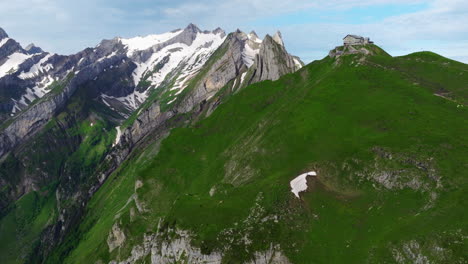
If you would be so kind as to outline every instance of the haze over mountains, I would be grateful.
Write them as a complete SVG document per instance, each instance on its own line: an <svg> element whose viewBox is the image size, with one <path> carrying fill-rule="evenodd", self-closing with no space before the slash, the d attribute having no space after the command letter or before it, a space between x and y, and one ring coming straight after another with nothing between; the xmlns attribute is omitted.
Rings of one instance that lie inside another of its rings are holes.
<svg viewBox="0 0 468 264"><path fill-rule="evenodd" d="M0 263L348 263L462 263L466 260L467 214L464 208L467 191L466 171L468 122L467 103L468 66L430 52L421 52L395 58L371 42L354 42L325 51L323 59L304 65L298 57L288 54L280 32L260 38L255 32L203 30L191 23L185 28L164 33L125 39L117 37L69 56L52 54L33 45L24 48L0 28Z"/></svg>

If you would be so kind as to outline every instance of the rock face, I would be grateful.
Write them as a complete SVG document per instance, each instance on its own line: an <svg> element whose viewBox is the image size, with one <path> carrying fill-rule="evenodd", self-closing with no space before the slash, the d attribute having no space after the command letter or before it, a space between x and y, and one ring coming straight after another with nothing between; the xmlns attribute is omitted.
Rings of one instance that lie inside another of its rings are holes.
<svg viewBox="0 0 468 264"><path fill-rule="evenodd" d="M107 239L107 243L109 247L109 252L112 252L115 248L119 247L124 243L126 238L124 232L120 229L118 224L116 222L113 226L111 231Z"/></svg>
<svg viewBox="0 0 468 264"><path fill-rule="evenodd" d="M284 47L283 42L278 32L273 39L268 34L263 41L262 46L258 55L256 59L256 70L252 78L252 82L258 82L264 80L276 80L283 75L289 73L296 71L296 65L292 56L287 53Z"/></svg>
<svg viewBox="0 0 468 264"><path fill-rule="evenodd" d="M3 97L0 101L0 121L8 119L14 123L13 128L22 130L17 134L21 137L28 135L31 129L26 126L35 124L37 120L33 118L25 123L23 119L38 115L33 113L23 114L23 118L16 116L51 91L54 82L62 80L71 74L77 75L71 81L73 88L66 91L73 93L75 86L85 85L90 87L92 92L91 97L120 115L122 119L126 118L145 101L154 89L165 90L172 102L204 68L203 80L198 82L188 98L184 98L184 102L177 107L178 112L188 112L196 105L210 97L229 82L236 78L238 87L264 80L275 80L285 73L293 72L301 67L301 63L286 52L280 33L275 34L274 39L267 35L262 42L255 33L246 34L240 31L230 34L227 40L224 31L219 28L212 31L202 31L191 23L183 30L176 30L165 34L129 39L116 38L111 40L104 40L94 49L88 49L71 56L52 55L31 44L25 50L2 30L2 46L0 46L0 64L11 65L12 69L0 74L0 91ZM223 48L216 53L219 57L209 67L204 66L221 44ZM46 111L52 113L63 104L52 103ZM50 118L50 114L40 114L39 118L46 123ZM11 144L15 145L16 140L10 136L12 131L5 131ZM10 145L2 134L4 147ZM249 79L237 78L242 75L250 75ZM8 151L0 149L0 156ZM92 74L88 74L88 68L92 68ZM15 56L23 59L19 63ZM254 74L246 74L248 69ZM27 111L35 112L37 108ZM73 81L77 77L81 81Z"/></svg>
<svg viewBox="0 0 468 264"><path fill-rule="evenodd" d="M180 262L187 263L222 263L224 255L219 252L212 252L208 254L203 254L199 248L192 246L191 241L191 235L187 231L179 230L173 230L175 239L166 239L160 234L145 235L143 243L134 247L133 248L130 257L123 261L112 261L109 263L116 264L137 263L148 256L150 255L151 263L164 264L176 263ZM279 246L271 246L268 250L261 252L255 252L253 260L247 263L258 264L287 264L291 262L288 259L282 252Z"/></svg>
<svg viewBox="0 0 468 264"><path fill-rule="evenodd" d="M194 90L183 102L178 109L179 112L188 112L196 105L214 95L231 80L236 80L233 89L264 80L276 80L284 74L291 73L301 68L303 64L296 64L293 57L285 49L279 33L275 34L277 41L268 35L264 39L263 41L259 40L254 30L248 35L238 30L230 34L225 42L218 51L226 50L220 59L216 61L202 80L197 85ZM252 65L246 57L253 55L253 61ZM248 75L250 75L249 79L244 78Z"/></svg>

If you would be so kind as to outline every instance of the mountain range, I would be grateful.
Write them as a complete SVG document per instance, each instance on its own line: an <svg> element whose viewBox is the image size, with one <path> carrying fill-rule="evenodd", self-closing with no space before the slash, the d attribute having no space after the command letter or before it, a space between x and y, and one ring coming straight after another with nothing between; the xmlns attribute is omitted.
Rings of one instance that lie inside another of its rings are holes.
<svg viewBox="0 0 468 264"><path fill-rule="evenodd" d="M467 194L468 120L467 116L468 66L430 52L420 52L394 58L374 44L339 46L322 59L306 65L297 57L288 53L280 32L260 38L254 31L247 34L239 30L228 34L219 28L209 31L190 24L184 28L161 34L101 41L97 46L68 56L49 53L32 44L24 48L0 28L0 263L364 263L465 263L468 232L465 198Z"/></svg>

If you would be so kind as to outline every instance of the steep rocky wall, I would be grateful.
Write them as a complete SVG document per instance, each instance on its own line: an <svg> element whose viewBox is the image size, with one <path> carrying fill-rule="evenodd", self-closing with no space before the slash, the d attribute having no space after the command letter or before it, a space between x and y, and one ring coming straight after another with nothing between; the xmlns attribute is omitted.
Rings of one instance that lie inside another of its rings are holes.
<svg viewBox="0 0 468 264"><path fill-rule="evenodd" d="M254 75L252 76L251 83L254 83L266 80L275 80L279 79L282 75L296 71L294 60L292 56L288 54L283 45L274 40L271 36L267 35L263 41L261 46L260 51L256 58L254 66L256 69Z"/></svg>

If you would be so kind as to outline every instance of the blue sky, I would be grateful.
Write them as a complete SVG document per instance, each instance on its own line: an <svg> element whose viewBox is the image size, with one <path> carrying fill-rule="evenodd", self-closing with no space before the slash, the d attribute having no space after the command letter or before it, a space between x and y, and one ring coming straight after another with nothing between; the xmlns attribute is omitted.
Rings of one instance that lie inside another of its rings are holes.
<svg viewBox="0 0 468 264"><path fill-rule="evenodd" d="M149 0L83 0L79 1L59 0L0 0L0 27L4 28L10 36L24 45L32 42L48 51L63 54L75 53L87 47L93 47L103 39L117 36L128 37L158 33L184 27L191 22L203 29L213 29L219 26L229 32L238 28L247 32L255 30L260 36L280 30L289 52L300 57L306 62L322 58L334 47L341 44L342 37L349 33L368 36L392 55L400 55L423 50L430 50L451 58L468 63L468 0L433 0L429 1L413 0L293 0L234 0L230 1L208 0L189 1Z"/></svg>

